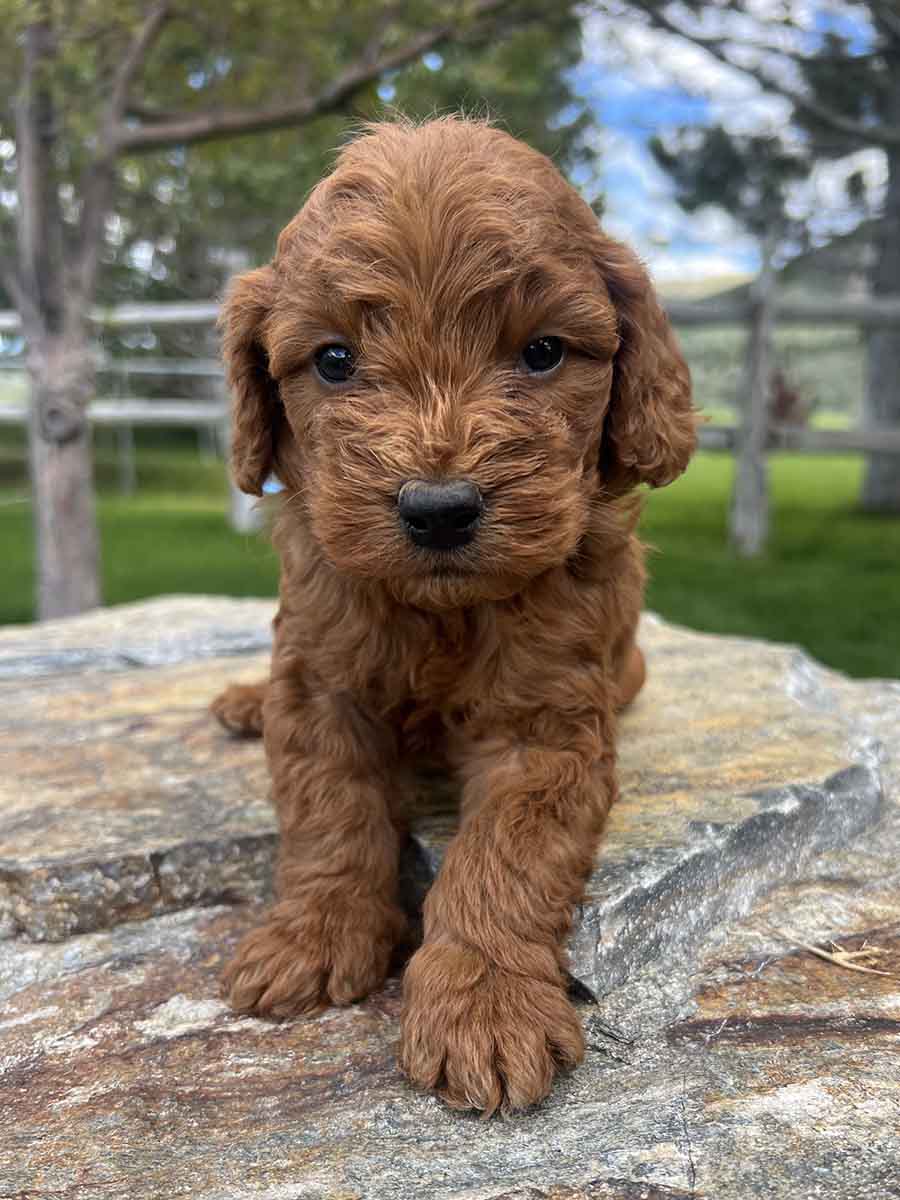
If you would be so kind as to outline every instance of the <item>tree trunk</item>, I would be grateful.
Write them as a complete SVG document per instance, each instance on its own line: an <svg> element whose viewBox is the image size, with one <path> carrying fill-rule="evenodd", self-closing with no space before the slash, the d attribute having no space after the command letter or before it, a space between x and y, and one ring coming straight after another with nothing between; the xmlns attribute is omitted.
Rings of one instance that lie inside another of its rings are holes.
<svg viewBox="0 0 900 1200"><path fill-rule="evenodd" d="M71 615L99 605L99 544L93 490L91 441L86 408L93 394L94 372L86 314L93 292L91 270L73 271L67 257L57 175L59 124L53 87L59 51L48 0L40 0L32 7L33 20L25 27L23 45L23 80L16 107L19 207L18 220L19 268L25 304L20 312L26 343L31 395L29 445L35 533L37 612L39 619ZM95 240L84 245L86 268L93 268L100 234L97 230ZM92 177L105 188L109 183L109 167Z"/></svg>
<svg viewBox="0 0 900 1200"><path fill-rule="evenodd" d="M70 615L98 606L100 602L99 571L99 542L94 499L91 435L86 410L93 388L93 365L86 333L67 337L36 334L29 344L29 372L32 396L30 427L30 458L36 549L36 607L39 620Z"/></svg>
<svg viewBox="0 0 900 1200"><path fill-rule="evenodd" d="M871 330L868 337L867 360L867 387L864 404L863 423L868 430L900 429L900 328L883 327ZM900 146L887 149L888 179L883 217L877 235L878 252L872 278L873 296L900 295ZM900 513L900 454L873 453L868 456L861 497L862 507L869 512ZM892 95L888 101L892 123L900 128L900 70L892 76Z"/></svg>

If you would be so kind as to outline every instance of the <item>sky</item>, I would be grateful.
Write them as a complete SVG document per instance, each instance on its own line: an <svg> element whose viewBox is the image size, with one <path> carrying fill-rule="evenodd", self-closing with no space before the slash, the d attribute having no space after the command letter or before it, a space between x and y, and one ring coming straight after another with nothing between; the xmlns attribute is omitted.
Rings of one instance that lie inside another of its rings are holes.
<svg viewBox="0 0 900 1200"><path fill-rule="evenodd" d="M636 247L660 283L690 283L707 278L753 273L759 262L758 247L722 209L710 207L689 216L676 204L672 182L656 164L648 147L649 137L685 125L722 123L735 132L782 132L791 108L786 100L763 92L757 84L738 71L718 63L699 48L652 31L625 15L615 18L590 16L585 24L583 60L573 74L573 89L596 113L600 171L595 179L575 179L587 193L600 191L605 195L604 227ZM819 168L812 181L794 196L796 210L814 213L813 227L820 236L848 230L855 223L846 212L842 181L854 170L862 170L875 203L887 177L883 154L878 150L867 150ZM834 0L794 0L797 18L808 27L811 36L829 25L863 42L866 31L850 5ZM755 0L762 15L776 0Z"/></svg>

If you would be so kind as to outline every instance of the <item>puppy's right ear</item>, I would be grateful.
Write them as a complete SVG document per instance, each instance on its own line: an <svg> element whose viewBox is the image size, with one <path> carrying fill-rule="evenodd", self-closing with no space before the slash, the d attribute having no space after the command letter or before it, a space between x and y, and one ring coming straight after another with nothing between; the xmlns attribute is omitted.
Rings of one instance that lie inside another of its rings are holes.
<svg viewBox="0 0 900 1200"><path fill-rule="evenodd" d="M601 471L611 491L625 491L643 482L655 488L672 483L685 469L696 445L697 414L692 404L690 371L644 267L631 249L601 234L594 257L617 311L620 344L613 363L613 381L601 455Z"/></svg>
<svg viewBox="0 0 900 1200"><path fill-rule="evenodd" d="M219 319L227 381L232 395L231 438L231 461L234 480L240 491L262 496L263 485L272 468L279 415L278 386L269 374L267 353L261 339L262 325L272 306L275 289L275 272L270 265L235 277L228 287Z"/></svg>

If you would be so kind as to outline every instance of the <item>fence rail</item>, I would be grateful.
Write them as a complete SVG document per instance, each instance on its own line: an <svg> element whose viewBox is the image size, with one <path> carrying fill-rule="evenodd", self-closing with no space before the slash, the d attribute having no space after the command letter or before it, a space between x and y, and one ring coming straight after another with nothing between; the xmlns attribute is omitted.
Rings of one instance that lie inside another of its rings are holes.
<svg viewBox="0 0 900 1200"><path fill-rule="evenodd" d="M91 309L90 318L94 324L108 328L123 328L146 325L211 325L216 322L219 311L218 303L211 301L197 302L129 303L105 307L98 306ZM14 333L20 330L21 324L18 312L3 309L0 313L0 333Z"/></svg>
<svg viewBox="0 0 900 1200"><path fill-rule="evenodd" d="M227 416L227 407L224 403L159 399L149 400L127 399L96 401L88 406L88 417L92 425L110 427L219 427ZM0 424L21 425L28 420L28 405L15 403L0 406Z"/></svg>
<svg viewBox="0 0 900 1200"><path fill-rule="evenodd" d="M837 430L821 430L804 427L773 424L766 428L766 449L770 451L786 451L816 453L900 453L900 429L872 431L859 429ZM739 446L742 432L740 425L702 425L699 431L699 444L703 449L735 451Z"/></svg>
<svg viewBox="0 0 900 1200"><path fill-rule="evenodd" d="M865 327L894 326L900 325L900 296L854 300L774 300L772 306L773 320L780 324L851 324ZM692 326L705 325L746 324L753 320L756 309L750 300L699 301L673 301L666 302L665 308L674 325Z"/></svg>
<svg viewBox="0 0 900 1200"><path fill-rule="evenodd" d="M867 327L900 325L900 297L883 297L854 300L775 300L773 304L774 319L779 323L807 323L852 324ZM159 326L181 325L208 326L216 323L220 306L214 301L194 302L134 303L94 308L91 313L91 321L98 326L113 329L146 325ZM670 300L664 305L673 323L686 326L732 324L746 324L753 317L754 305L749 299L726 299L699 301ZM16 333L22 328L18 314L10 310L0 310L0 333Z"/></svg>

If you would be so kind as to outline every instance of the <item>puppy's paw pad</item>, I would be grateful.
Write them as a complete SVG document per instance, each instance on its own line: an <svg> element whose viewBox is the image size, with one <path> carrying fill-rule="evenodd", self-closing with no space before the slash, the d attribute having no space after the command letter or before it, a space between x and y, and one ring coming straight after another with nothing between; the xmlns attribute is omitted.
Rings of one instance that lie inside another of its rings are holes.
<svg viewBox="0 0 900 1200"><path fill-rule="evenodd" d="M232 1008L239 1012L252 1013L275 1017L314 1011L321 1007L325 967L324 955L309 943L302 946L294 930L273 920L254 930L245 937L225 972L223 983L226 996Z"/></svg>
<svg viewBox="0 0 900 1200"><path fill-rule="evenodd" d="M238 736L253 737L262 735L263 727L262 709L265 692L265 684L248 685L232 684L216 697L210 706L210 711L227 731Z"/></svg>
<svg viewBox="0 0 900 1200"><path fill-rule="evenodd" d="M381 985L387 972L393 947L404 931L404 918L397 910L371 902L365 911L323 914L307 913L285 919L277 915L245 937L224 975L224 988L229 1004L237 1011L279 1018L317 1011L331 1004L345 1005L361 999Z"/></svg>
<svg viewBox="0 0 900 1200"><path fill-rule="evenodd" d="M506 1110L527 1108L548 1096L555 1074L580 1062L585 1050L580 1020L565 993L564 984L507 972L488 962L477 950L453 944L424 946L410 962L405 983L406 1003L402 1023L400 1066L413 1084L436 1091L452 1107L481 1110L488 1116L499 1108Z"/></svg>

